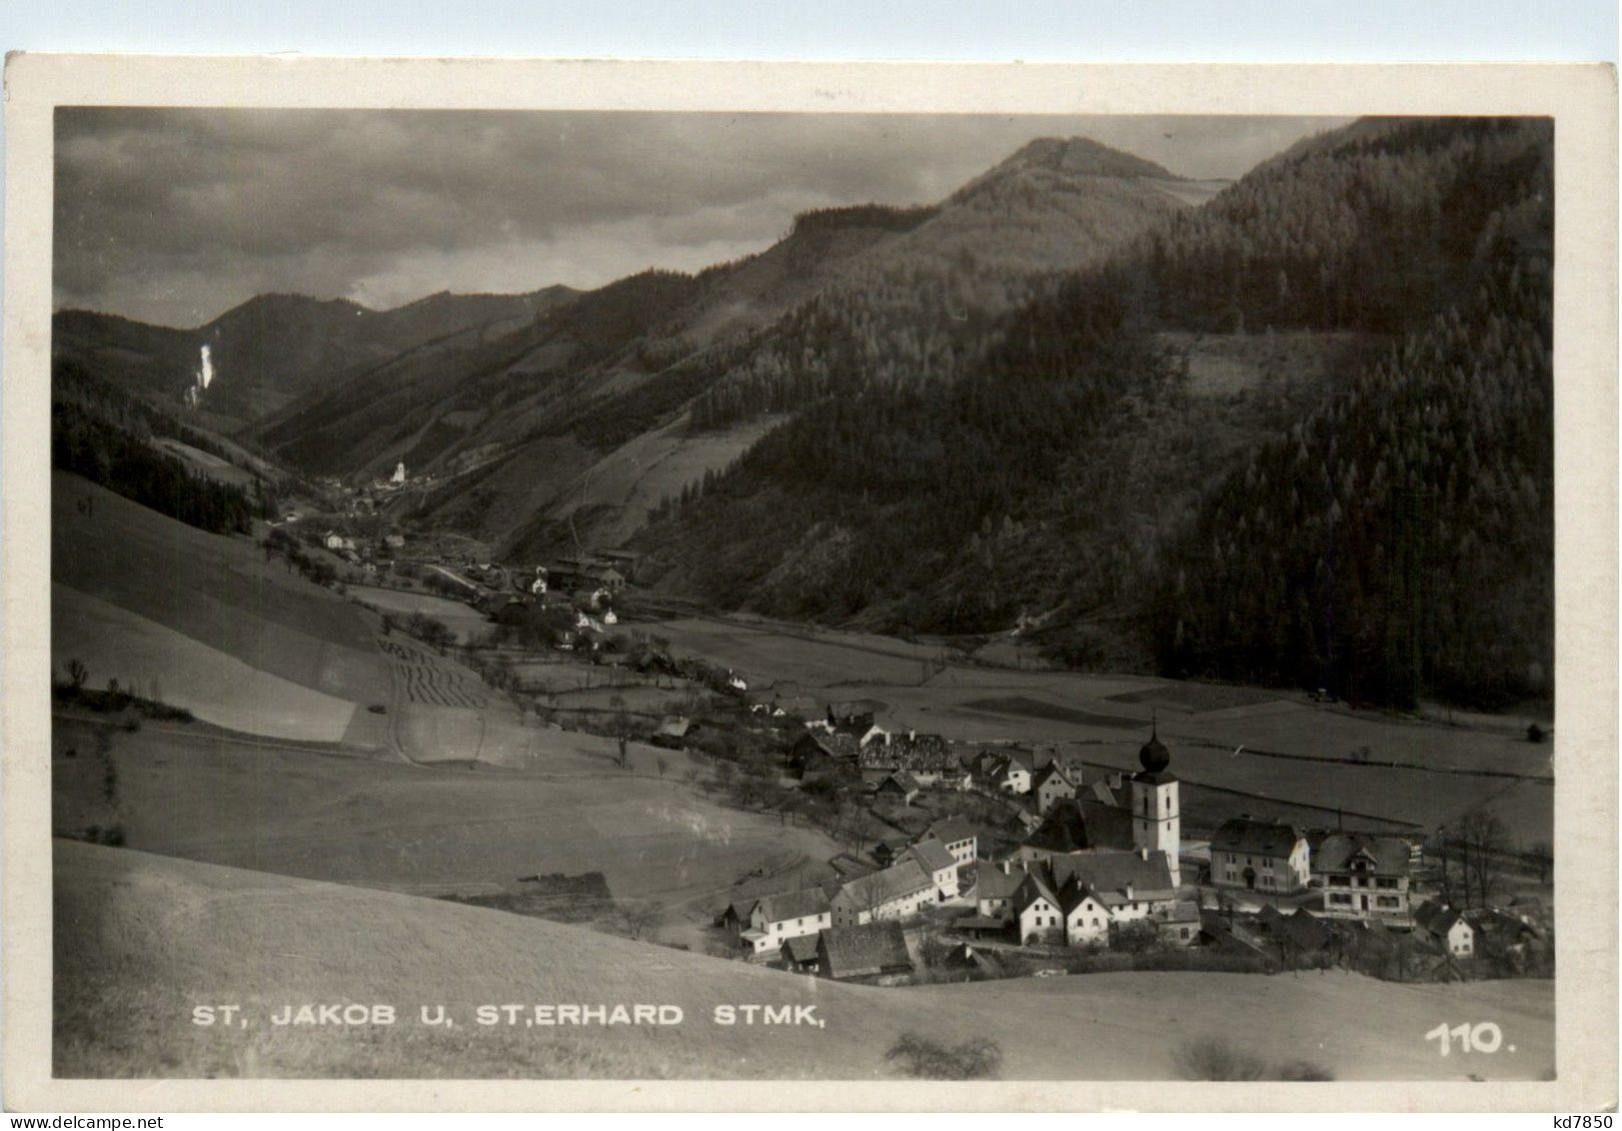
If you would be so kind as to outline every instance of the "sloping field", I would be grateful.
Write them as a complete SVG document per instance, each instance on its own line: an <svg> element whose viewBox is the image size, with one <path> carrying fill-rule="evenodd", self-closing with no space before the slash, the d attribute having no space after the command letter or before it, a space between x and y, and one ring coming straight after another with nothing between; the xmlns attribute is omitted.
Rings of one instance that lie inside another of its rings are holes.
<svg viewBox="0 0 1622 1131"><path fill-rule="evenodd" d="M667 497L677 497L685 486L701 480L707 471L722 471L783 419L772 415L733 428L688 435L686 414L660 429L640 435L599 460L558 496L550 511L560 519L579 507L606 506L617 508L612 518L593 526L592 536L600 546L619 546L646 523L647 515Z"/></svg>
<svg viewBox="0 0 1622 1131"><path fill-rule="evenodd" d="M923 663L938 656L941 650L886 637L834 632L763 622L757 626L738 619L686 618L658 622L650 631L669 639L674 653L692 655L738 670L750 681L752 693L762 693L775 682L795 682L807 690L844 687L865 683L915 685L927 674Z"/></svg>
<svg viewBox="0 0 1622 1131"><path fill-rule="evenodd" d="M247 488L254 480L253 474L219 457L172 438L164 437L154 441L155 445L179 458L194 470L220 482Z"/></svg>
<svg viewBox="0 0 1622 1131"><path fill-rule="evenodd" d="M946 1039L989 1036L1004 1052L1004 1077L1016 1079L1163 1079L1175 1076L1176 1035L1233 1034L1237 1016L1249 1051L1276 1061L1308 1057L1347 1079L1542 1077L1553 1067L1552 983L1525 981L1414 987L1337 974L1282 977L1198 974L1127 974L897 989L846 986L648 945L500 912L58 841L55 853L54 1074L61 1076L650 1077L871 1079L889 1074L883 1053L903 1031L914 1030ZM681 1009L680 1025L598 1027L532 1026L534 1004L661 1004ZM1442 1018L1494 1018L1516 1053L1442 1058L1422 1035ZM270 1023L286 1004L390 1004L398 1021L391 1025L278 1026ZM713 1007L721 1003L812 1006L821 1026L716 1026ZM192 1007L237 1003L246 1027L191 1025ZM516 1025L477 1025L478 1005L524 1005ZM452 1027L420 1024L421 1007L443 1006Z"/></svg>
<svg viewBox="0 0 1622 1131"><path fill-rule="evenodd" d="M374 644L374 630L360 609L265 557L249 540L208 534L126 500L75 476L52 472L52 580L161 625L255 668L310 689L363 704L387 701L389 673ZM94 501L92 514L81 513L75 504L86 497Z"/></svg>
<svg viewBox="0 0 1622 1131"><path fill-rule="evenodd" d="M438 895L494 892L532 874L602 872L616 898L655 899L672 908L689 899L721 904L732 885L763 866L784 870L805 860L822 861L845 848L814 829L780 824L775 816L737 811L702 798L680 781L683 756L634 745L630 771L613 766L611 741L541 728L526 731L539 753L536 770L417 766L280 749L148 722L138 733L111 732L122 824L132 848L202 861L363 886ZM101 777L79 771L95 742L93 724L63 719L52 733L59 807L63 813L91 813L101 797ZM653 760L662 755L670 766L662 781Z"/></svg>
<svg viewBox="0 0 1622 1131"><path fill-rule="evenodd" d="M279 738L335 743L344 737L356 709L355 704L278 677L131 612L60 584L52 584L52 654L61 664L74 657L86 665L94 686L104 686L110 677L144 695L157 691L163 702L191 710L198 718L233 730Z"/></svg>
<svg viewBox="0 0 1622 1131"><path fill-rule="evenodd" d="M456 634L460 642L466 643L488 632L492 626L482 614L465 603L430 594L367 586L351 586L350 591L357 599L383 610L403 615L419 612L442 622Z"/></svg>

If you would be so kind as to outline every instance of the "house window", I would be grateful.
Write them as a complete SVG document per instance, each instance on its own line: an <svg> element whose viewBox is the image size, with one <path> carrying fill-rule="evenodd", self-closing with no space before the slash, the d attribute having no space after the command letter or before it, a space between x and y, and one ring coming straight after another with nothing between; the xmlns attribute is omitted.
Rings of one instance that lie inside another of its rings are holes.
<svg viewBox="0 0 1622 1131"><path fill-rule="evenodd" d="M1187 940L1190 936L1189 928L1185 927L1180 929L1180 938Z"/></svg>
<svg viewBox="0 0 1622 1131"><path fill-rule="evenodd" d="M1395 908L1399 906L1399 902L1396 897L1378 896L1376 899L1376 906L1384 908Z"/></svg>

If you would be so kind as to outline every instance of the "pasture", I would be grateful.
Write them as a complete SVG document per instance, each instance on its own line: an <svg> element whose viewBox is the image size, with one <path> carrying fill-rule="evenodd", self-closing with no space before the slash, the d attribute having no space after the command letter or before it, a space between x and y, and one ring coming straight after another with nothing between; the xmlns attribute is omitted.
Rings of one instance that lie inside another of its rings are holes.
<svg viewBox="0 0 1622 1131"><path fill-rule="evenodd" d="M160 624L61 584L52 584L52 652L63 663L74 657L85 665L96 688L115 678L123 686L188 710L206 722L245 733L316 742L337 742L345 737L357 707L353 702L314 690L259 669Z"/></svg>
<svg viewBox="0 0 1622 1131"><path fill-rule="evenodd" d="M1346 1080L1546 1078L1554 1068L1553 984L1526 980L1445 985L1396 985L1341 973L1292 976L1138 973L887 989L836 984L480 908L61 841L55 843L53 1070L59 1076L788 1078L867 1079L892 1077L883 1053L908 1029L954 1040L984 1035L1000 1045L1007 1079L1175 1079L1177 1042L1166 1035L1234 1034L1233 1017L1247 1018L1239 1036L1246 1050L1276 1062L1308 1057ZM556 1027L517 1025L478 1026L474 1011L482 1003L667 1003L683 1010L674 1026ZM1440 1057L1423 1035L1441 1017L1492 1017L1518 1051L1493 1057ZM272 1025L269 1019L287 1003L389 1003L398 1023L365 1027ZM715 1026L713 1007L722 1003L813 1005L824 1026ZM239 1002L247 1027L207 1028L190 1023L193 1005ZM422 1006L444 1004L455 1028L418 1024Z"/></svg>
<svg viewBox="0 0 1622 1131"><path fill-rule="evenodd" d="M350 594L357 600L381 610L402 617L419 612L443 623L455 633L460 643L467 644L487 634L492 627L489 621L477 610L462 602L423 592L408 591L372 586L354 585L349 588Z"/></svg>
<svg viewBox="0 0 1622 1131"><path fill-rule="evenodd" d="M365 705L387 700L390 674L374 645L374 625L360 609L264 556L247 538L229 538L203 532L119 497L76 476L52 472L52 598L70 618L76 608L64 596L68 589L134 614L259 671L326 695ZM81 499L94 503L89 515L77 507ZM52 660L59 666L70 657L59 652ZM116 654L116 637L103 646ZM179 692L178 685L165 684L168 692Z"/></svg>
<svg viewBox="0 0 1622 1131"><path fill-rule="evenodd" d="M250 487L256 477L253 473L224 459L169 437L160 437L153 441L154 445L166 452L179 458L193 470L222 483L246 488Z"/></svg>
<svg viewBox="0 0 1622 1131"><path fill-rule="evenodd" d="M194 860L362 886L434 895L496 893L529 874L602 872L616 899L655 900L676 913L690 901L709 906L759 869L786 870L825 860L844 848L810 827L783 825L773 816L730 809L701 796L683 781L686 756L633 744L630 770L612 765L613 741L535 726L513 728L531 741L531 769L515 770L486 766L422 766L319 754L149 723L137 733L110 731L127 842L132 848ZM92 750L97 723L61 718L53 731L53 763L64 771L54 783L64 812L91 811L97 802L100 778L78 772L79 759L66 759L67 749ZM445 759L468 759L447 747ZM661 779L656 759L668 764Z"/></svg>

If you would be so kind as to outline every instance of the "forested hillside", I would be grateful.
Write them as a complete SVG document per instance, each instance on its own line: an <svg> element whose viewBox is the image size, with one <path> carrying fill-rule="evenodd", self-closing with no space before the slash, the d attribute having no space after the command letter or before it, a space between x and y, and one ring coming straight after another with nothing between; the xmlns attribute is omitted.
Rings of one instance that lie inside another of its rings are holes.
<svg viewBox="0 0 1622 1131"><path fill-rule="evenodd" d="M641 539L671 587L774 613L948 633L1006 631L1020 612L1038 615L1049 649L1069 662L1142 666L1182 674L1332 689L1364 701L1409 705L1426 694L1485 705L1549 693L1552 661L1552 436L1549 310L1552 233L1552 127L1544 120L1365 121L1273 159L1197 211L1175 211L1112 257L996 321L954 359L973 359L954 381L918 353L891 378L866 355L868 326L831 318L798 364L739 407L809 405L729 470L671 505ZM1204 390L1190 372L1212 350L1276 355L1273 371L1225 391ZM1369 343L1384 341L1384 359L1371 363ZM806 378L819 365L832 375L821 385Z"/></svg>

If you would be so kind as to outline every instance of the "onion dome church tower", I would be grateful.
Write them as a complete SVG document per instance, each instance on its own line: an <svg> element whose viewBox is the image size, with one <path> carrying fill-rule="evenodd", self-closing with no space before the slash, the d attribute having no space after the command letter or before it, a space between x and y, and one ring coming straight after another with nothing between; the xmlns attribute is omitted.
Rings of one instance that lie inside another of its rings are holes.
<svg viewBox="0 0 1622 1131"><path fill-rule="evenodd" d="M1180 811L1179 780L1167 770L1171 759L1170 750L1158 739L1157 723L1153 723L1150 739L1140 749L1139 759L1143 769L1131 778L1131 804L1134 848L1143 851L1164 851L1166 855L1174 884L1180 885L1179 849L1180 845Z"/></svg>

